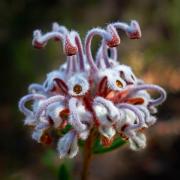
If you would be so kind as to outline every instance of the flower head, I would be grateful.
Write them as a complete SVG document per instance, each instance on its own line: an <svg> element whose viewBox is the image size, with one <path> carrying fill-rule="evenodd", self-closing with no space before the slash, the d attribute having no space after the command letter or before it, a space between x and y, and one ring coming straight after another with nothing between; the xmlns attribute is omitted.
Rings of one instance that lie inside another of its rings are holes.
<svg viewBox="0 0 180 180"><path fill-rule="evenodd" d="M91 130L96 130L99 134L103 146L110 146L113 141L115 136L119 136L129 142L130 148L134 150L143 149L146 145L146 138L142 130L148 128L156 122L156 118L153 114L157 112L157 106L163 103L166 98L166 92L159 86L145 83L135 76L132 70L129 66L120 64L117 60L117 47L120 43L120 38L116 29L122 29L130 39L139 39L141 35L140 27L137 21L131 21L130 25L125 23L119 22L111 23L105 28L93 28L86 34L84 49L79 34L75 31L69 31L66 27L61 26L57 23L53 23L52 31L43 34L40 30L34 30L32 43L35 48L41 48L45 47L50 39L63 42L63 51L67 57L65 63L58 69L48 73L46 80L41 84L31 84L29 87L29 94L21 98L19 102L19 109L25 116L25 125L33 126L32 138L40 143L48 144L53 141L57 141L57 149L60 158L67 157L73 158L78 152L78 140L81 139L85 141L88 137ZM91 50L91 43L95 35L101 36L102 40L95 59L93 58ZM152 98L148 91L149 89L157 92L161 95L156 99ZM53 138L51 131L59 131L59 139ZM28 109L25 105L28 101L32 101L32 109ZM68 127L70 127L68 131L64 134L64 130Z"/></svg>

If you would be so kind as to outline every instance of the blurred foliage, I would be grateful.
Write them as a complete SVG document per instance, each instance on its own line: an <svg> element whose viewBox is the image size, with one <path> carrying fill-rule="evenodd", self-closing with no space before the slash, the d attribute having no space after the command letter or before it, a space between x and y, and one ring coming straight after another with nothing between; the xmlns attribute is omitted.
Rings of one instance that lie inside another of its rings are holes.
<svg viewBox="0 0 180 180"><path fill-rule="evenodd" d="M58 178L60 180L70 180L71 179L70 174L70 173L67 166L64 164L62 164L59 169Z"/></svg>
<svg viewBox="0 0 180 180"><path fill-rule="evenodd" d="M43 179L47 179L53 177L55 172L44 172L46 168L55 166L48 163L54 162L53 157L53 153L46 151L49 147L43 147L31 140L29 130L23 126L22 120L23 116L18 112L17 103L20 97L27 93L27 86L32 82L42 82L45 78L46 73L59 66L64 62L64 58L61 45L53 42L49 44L43 51L36 50L31 46L32 30L39 28L44 32L51 29L51 23L56 21L66 26L71 29L75 29L79 31L83 39L88 28L99 26L104 26L109 22L120 20L129 22L132 18L138 20L142 29L142 39L138 41L131 41L120 31L122 42L119 48L120 62L130 64L136 73L148 82L152 82L160 84L168 89L170 96L167 103L160 113L166 118L174 116L179 110L175 101L179 95L180 83L179 78L180 66L180 32L180 18L179 13L180 5L180 1L176 0L128 0L124 1L120 0L56 0L0 0L0 6L0 80L1 84L0 109L0 118L1 122L0 139L2 147L0 150L0 161L2 162L0 166L0 177L8 177L14 179L17 177L20 179L35 179L39 177ZM94 46L94 51L97 47L98 39L93 42ZM58 158L55 167L59 164ZM42 161L39 159L42 153ZM33 168L33 173L30 172Z"/></svg>

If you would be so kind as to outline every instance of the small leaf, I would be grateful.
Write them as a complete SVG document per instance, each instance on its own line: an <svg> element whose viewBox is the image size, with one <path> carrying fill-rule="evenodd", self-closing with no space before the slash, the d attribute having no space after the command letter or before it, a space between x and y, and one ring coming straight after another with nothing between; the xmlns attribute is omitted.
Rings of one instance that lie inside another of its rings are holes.
<svg viewBox="0 0 180 180"><path fill-rule="evenodd" d="M95 141L93 149L93 153L96 154L100 154L108 152L113 150L123 145L124 143L125 145L125 141L118 137L118 138L115 139L110 147L104 147L101 143L99 138Z"/></svg>
<svg viewBox="0 0 180 180"><path fill-rule="evenodd" d="M61 131L63 133L61 134L65 134L73 127L71 125L67 124L65 128Z"/></svg>
<svg viewBox="0 0 180 180"><path fill-rule="evenodd" d="M62 164L59 169L58 176L58 180L70 180L71 178L70 171L66 164Z"/></svg>

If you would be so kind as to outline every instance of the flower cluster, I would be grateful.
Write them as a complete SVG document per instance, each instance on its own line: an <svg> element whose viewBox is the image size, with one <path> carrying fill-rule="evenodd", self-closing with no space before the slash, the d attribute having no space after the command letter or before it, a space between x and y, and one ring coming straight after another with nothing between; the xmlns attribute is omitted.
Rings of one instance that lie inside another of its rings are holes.
<svg viewBox="0 0 180 180"><path fill-rule="evenodd" d="M110 146L115 137L119 136L129 143L131 149L136 150L146 147L146 138L143 130L151 126L157 121L154 115L157 111L156 107L166 100L166 92L159 86L145 83L136 77L129 66L120 64L117 60L117 47L120 43L120 39L117 30L123 30L130 39L139 39L141 36L141 31L138 22L133 20L130 24L120 22L110 23L104 28L94 28L89 31L85 38L84 47L82 44L79 34L73 30L69 31L66 27L61 26L57 23L53 23L52 30L44 34L39 30L35 30L33 34L33 39L32 43L35 48L42 48L46 46L49 40L53 40L62 42L64 52L67 57L66 61L60 68L49 73L45 81L41 84L31 84L28 89L30 93L19 100L19 110L26 116L24 125L33 126L32 138L38 142L48 144L55 140L52 134L53 129L60 132L69 127L68 131L62 135L61 133L57 143L57 150L60 158L65 157L74 157L78 152L78 139L86 141L91 131L95 130L99 133L101 142L103 146ZM102 40L94 59L91 51L91 44L93 37L99 35ZM157 98L152 98L148 91L153 90L161 95ZM32 107L28 108L26 103L32 101Z"/></svg>

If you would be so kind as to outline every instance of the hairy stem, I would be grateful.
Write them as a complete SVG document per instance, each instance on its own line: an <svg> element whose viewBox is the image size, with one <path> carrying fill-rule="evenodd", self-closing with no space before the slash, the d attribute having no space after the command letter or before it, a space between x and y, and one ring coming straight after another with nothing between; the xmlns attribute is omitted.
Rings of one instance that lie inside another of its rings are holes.
<svg viewBox="0 0 180 180"><path fill-rule="evenodd" d="M87 180L88 178L89 168L92 156L92 149L94 137L94 132L95 131L91 130L90 134L85 144L84 149L83 165L81 176L81 180Z"/></svg>

